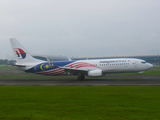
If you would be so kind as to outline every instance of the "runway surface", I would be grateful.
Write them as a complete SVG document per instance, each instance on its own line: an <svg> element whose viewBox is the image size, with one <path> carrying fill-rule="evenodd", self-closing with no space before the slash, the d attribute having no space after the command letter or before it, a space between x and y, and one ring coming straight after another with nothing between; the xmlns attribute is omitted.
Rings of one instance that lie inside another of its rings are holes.
<svg viewBox="0 0 160 120"><path fill-rule="evenodd" d="M79 81L80 80L72 79L41 79L37 78L31 79L17 78L19 79L9 78L5 79L5 78L0 80L0 85L3 86L8 85L25 86L44 86L48 85L61 86L160 86L160 79L87 79Z"/></svg>

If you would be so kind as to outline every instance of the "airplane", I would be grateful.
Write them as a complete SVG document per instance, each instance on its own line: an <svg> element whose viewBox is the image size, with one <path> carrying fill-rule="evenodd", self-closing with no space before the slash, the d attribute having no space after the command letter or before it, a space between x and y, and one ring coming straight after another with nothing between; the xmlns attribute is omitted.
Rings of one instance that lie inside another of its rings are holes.
<svg viewBox="0 0 160 120"><path fill-rule="evenodd" d="M48 58L46 56L46 59L47 61L37 59L31 56L27 50L14 38L10 38L10 42L14 53L14 56L16 60L16 62L14 66L18 69L22 70L28 73L33 73L45 75L52 75L52 76L64 74L72 75L76 75L79 77L76 79L81 80L85 79L85 76L92 77L98 77L105 76L105 74L112 73L124 73L133 72L142 73L147 70L153 67L153 65L141 59L129 58L124 58L104 59L84 60L71 60L70 57L68 61L52 61Z"/></svg>

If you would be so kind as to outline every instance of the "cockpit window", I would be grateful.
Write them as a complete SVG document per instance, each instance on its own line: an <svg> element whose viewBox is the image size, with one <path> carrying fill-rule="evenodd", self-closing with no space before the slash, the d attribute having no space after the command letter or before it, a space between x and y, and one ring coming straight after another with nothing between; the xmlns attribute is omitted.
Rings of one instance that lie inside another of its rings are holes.
<svg viewBox="0 0 160 120"><path fill-rule="evenodd" d="M143 61L141 63L145 64L147 62Z"/></svg>

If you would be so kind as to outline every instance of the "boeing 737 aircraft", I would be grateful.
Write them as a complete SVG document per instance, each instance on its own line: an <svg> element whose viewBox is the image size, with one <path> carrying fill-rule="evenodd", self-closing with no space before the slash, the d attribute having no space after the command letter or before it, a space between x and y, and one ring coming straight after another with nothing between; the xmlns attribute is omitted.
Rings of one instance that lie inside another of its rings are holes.
<svg viewBox="0 0 160 120"><path fill-rule="evenodd" d="M48 75L57 75L64 74L77 75L79 80L85 79L85 76L94 77L104 76L105 74L110 73L117 73L134 72L138 72L140 73L145 71L153 67L153 65L149 63L146 63L146 61L140 59L128 58L105 59L87 60L81 60L71 61L73 60L65 61L51 61L47 58L46 57L47 61L39 60L32 57L24 48L15 38L11 38L10 40L13 50L16 61L16 65L15 63L16 68L22 70L26 72L39 74Z"/></svg>

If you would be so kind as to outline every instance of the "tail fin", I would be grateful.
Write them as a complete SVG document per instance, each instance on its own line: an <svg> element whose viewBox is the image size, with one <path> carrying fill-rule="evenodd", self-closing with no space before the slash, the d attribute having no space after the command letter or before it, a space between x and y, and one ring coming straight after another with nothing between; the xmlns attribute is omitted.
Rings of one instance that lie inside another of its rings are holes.
<svg viewBox="0 0 160 120"><path fill-rule="evenodd" d="M13 50L15 59L18 65L19 64L23 64L27 63L40 62L40 60L33 58L25 48L14 38L10 38L11 45Z"/></svg>

